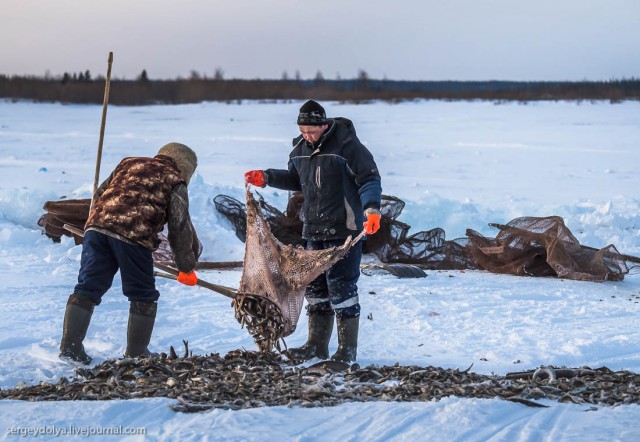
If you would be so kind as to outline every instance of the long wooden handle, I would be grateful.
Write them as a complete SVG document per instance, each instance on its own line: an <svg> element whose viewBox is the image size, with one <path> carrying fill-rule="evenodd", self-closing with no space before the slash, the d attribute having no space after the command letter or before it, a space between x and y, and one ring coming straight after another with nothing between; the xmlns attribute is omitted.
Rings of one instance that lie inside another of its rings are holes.
<svg viewBox="0 0 640 442"><path fill-rule="evenodd" d="M350 244L350 247L354 245L359 241L366 235L366 231L364 229L360 234L353 239Z"/></svg>
<svg viewBox="0 0 640 442"><path fill-rule="evenodd" d="M224 286L219 285L210 283L202 280L199 277L196 285L206 288L221 294L230 298L234 300L238 292L235 289ZM177 278L179 271L171 267L155 262L153 266Z"/></svg>
<svg viewBox="0 0 640 442"><path fill-rule="evenodd" d="M161 272L154 271L154 276L166 278L168 279L177 280L177 277L174 275L169 274Z"/></svg>
<svg viewBox="0 0 640 442"><path fill-rule="evenodd" d="M113 52L109 52L108 61L108 65L105 86L101 124L100 130L98 150L97 154L94 181L90 208L90 212L96 199L96 192L98 187L102 154L104 136L106 121L107 109L109 97L111 69L113 60Z"/></svg>
<svg viewBox="0 0 640 442"><path fill-rule="evenodd" d="M243 267L243 261L201 261L196 264L195 270L227 270L238 269ZM171 267L175 267L175 261L162 261L155 261L161 264L166 265Z"/></svg>

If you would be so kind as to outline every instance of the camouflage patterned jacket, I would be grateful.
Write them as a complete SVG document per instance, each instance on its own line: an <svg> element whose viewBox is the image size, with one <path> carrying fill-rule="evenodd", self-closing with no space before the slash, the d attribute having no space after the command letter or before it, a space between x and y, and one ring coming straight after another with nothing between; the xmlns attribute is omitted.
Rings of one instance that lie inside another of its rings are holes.
<svg viewBox="0 0 640 442"><path fill-rule="evenodd" d="M172 158L162 155L151 157L129 157L122 160L112 173L97 190L96 194L98 198L93 207L84 230L94 230L130 243L138 244L154 252L159 246L161 241L158 235L167 223L169 244L179 271L188 272L194 269L202 248L190 219L187 185L180 175L176 164Z"/></svg>

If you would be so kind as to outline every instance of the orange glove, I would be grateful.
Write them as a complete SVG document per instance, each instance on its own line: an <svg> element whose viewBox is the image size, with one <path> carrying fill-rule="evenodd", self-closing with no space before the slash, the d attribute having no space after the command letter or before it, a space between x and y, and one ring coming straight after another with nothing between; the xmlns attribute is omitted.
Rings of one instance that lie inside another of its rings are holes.
<svg viewBox="0 0 640 442"><path fill-rule="evenodd" d="M181 283L189 286L193 286L197 284L198 279L196 274L195 271L188 272L190 273L179 272L178 276L177 281Z"/></svg>
<svg viewBox="0 0 640 442"><path fill-rule="evenodd" d="M381 214L379 210L370 208L365 211L365 213L367 220L363 224L366 234L369 235L375 234L380 228Z"/></svg>
<svg viewBox="0 0 640 442"><path fill-rule="evenodd" d="M247 172L244 174L245 182L255 186L264 188L266 185L266 178L264 172L261 170L253 170Z"/></svg>

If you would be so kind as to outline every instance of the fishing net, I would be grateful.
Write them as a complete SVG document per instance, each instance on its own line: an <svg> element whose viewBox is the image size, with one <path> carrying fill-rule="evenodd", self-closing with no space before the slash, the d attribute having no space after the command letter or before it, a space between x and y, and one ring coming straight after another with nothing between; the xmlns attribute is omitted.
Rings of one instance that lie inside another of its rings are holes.
<svg viewBox="0 0 640 442"><path fill-rule="evenodd" d="M500 229L495 238L484 237L474 230L468 229L467 234L469 241L467 248L478 268L497 273L534 276L555 276L568 279L588 281L622 280L629 270L625 261L627 257L620 254L612 244L600 249L582 246L566 226L561 217L551 216L549 217L526 217L516 218L505 225L489 224Z"/></svg>
<svg viewBox="0 0 640 442"><path fill-rule="evenodd" d="M289 198L287 207L285 212L282 212L275 207L266 202L260 194L256 192L258 196L257 204L273 235L282 243L287 244L304 246L306 242L301 238L302 228L302 222L299 217L303 201L303 197L301 192L293 192ZM241 241L245 242L247 225L246 208L245 204L233 198L226 195L218 195L212 199L217 211L221 214L232 224L236 235Z"/></svg>
<svg viewBox="0 0 640 442"><path fill-rule="evenodd" d="M420 231L410 235L410 225L397 220L405 206L405 202L396 197L383 195L381 206L381 225L379 231L374 235L368 236L364 252L374 254L383 263L401 263L418 265L423 268L433 270L471 269L475 268L472 258L465 249L466 238L449 241L445 239L445 231L441 228L436 228L426 231Z"/></svg>
<svg viewBox="0 0 640 442"><path fill-rule="evenodd" d="M358 241L360 236L352 240L350 236L342 246L319 250L307 250L300 246L281 243L271 231L270 226L251 192L246 190L246 235L244 265L238 294L233 302L237 319L248 328L262 352L278 345L278 339L290 335L295 329L303 306L305 289L308 284L327 270L347 253L350 247Z"/></svg>
<svg viewBox="0 0 640 442"><path fill-rule="evenodd" d="M475 268L472 258L465 249L467 239L446 240L444 230L440 228L409 234L410 225L397 220L405 206L405 202L396 197L383 195L381 205L381 227L375 235L369 235L363 246L363 253L373 254L383 263L415 264L425 269L435 270L448 269L471 269ZM259 199L259 206L274 236L280 241L286 244L304 245L300 215L303 199L302 192L293 192L290 198L285 212L280 211L266 202L261 195ZM219 195L214 198L215 208L233 225L237 237L244 242L246 235L246 208L242 203L226 195Z"/></svg>
<svg viewBox="0 0 640 442"><path fill-rule="evenodd" d="M368 236L362 252L374 255L383 263L408 264L431 270L449 270L478 269L499 273L526 276L551 276L588 281L622 280L629 270L625 261L638 262L638 258L620 254L613 244L599 250L581 245L565 225L561 217L554 216L542 218L524 217L515 219L505 225L489 224L501 230L495 238L486 237L471 229L467 229L467 237L446 241L444 229L438 228L410 234L410 225L397 220L405 206L405 202L396 197L383 195L381 207L381 227L375 235ZM260 206L267 214L265 218L274 232L286 232L286 239L294 244L301 240L302 224L298 217L303 198L298 194L294 194L285 212L280 212L261 199ZM244 216L244 206L227 196L220 195L215 198L217 209L235 225L234 216ZM230 207L234 207L237 214L232 217Z"/></svg>

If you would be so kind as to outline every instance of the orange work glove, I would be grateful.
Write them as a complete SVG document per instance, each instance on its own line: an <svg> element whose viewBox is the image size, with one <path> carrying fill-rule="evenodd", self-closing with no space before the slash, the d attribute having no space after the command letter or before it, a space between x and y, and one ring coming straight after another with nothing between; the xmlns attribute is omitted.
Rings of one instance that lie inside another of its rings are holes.
<svg viewBox="0 0 640 442"><path fill-rule="evenodd" d="M369 235L375 234L380 228L381 214L379 210L371 208L364 211L367 219L363 224L366 234Z"/></svg>
<svg viewBox="0 0 640 442"><path fill-rule="evenodd" d="M179 272L178 276L177 281L181 283L189 286L193 286L197 284L198 279L196 274L195 271L188 272L190 273Z"/></svg>
<svg viewBox="0 0 640 442"><path fill-rule="evenodd" d="M253 170L247 172L244 174L245 182L255 186L264 188L266 185L266 178L264 172L261 170Z"/></svg>

